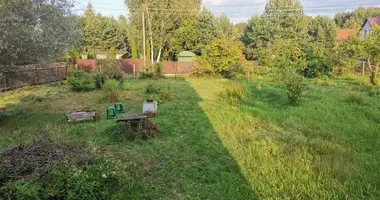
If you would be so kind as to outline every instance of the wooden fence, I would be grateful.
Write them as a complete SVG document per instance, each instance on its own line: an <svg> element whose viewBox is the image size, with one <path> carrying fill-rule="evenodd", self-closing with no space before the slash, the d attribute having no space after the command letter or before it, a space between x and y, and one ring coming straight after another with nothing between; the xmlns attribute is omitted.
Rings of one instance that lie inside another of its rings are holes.
<svg viewBox="0 0 380 200"><path fill-rule="evenodd" d="M195 62L188 62L166 61L162 62L162 63L164 67L164 74L172 74L187 75L192 73ZM142 72L144 68L144 61L141 59L120 59L122 60L118 60L123 69L124 73L128 74L132 74ZM100 71L102 61L100 60L86 59L78 59L80 60L76 60L76 67L85 71ZM260 64L256 61L248 61L248 63L252 64L253 67L258 65Z"/></svg>
<svg viewBox="0 0 380 200"><path fill-rule="evenodd" d="M11 90L30 85L36 85L48 83L62 80L66 79L67 75L67 69L65 63L55 63L48 66L34 65L19 66L15 67L12 71L0 74L0 92L4 91Z"/></svg>

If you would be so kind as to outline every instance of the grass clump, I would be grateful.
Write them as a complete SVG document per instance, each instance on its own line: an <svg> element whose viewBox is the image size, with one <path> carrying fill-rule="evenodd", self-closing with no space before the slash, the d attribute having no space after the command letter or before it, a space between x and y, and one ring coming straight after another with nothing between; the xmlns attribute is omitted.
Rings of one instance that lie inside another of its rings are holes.
<svg viewBox="0 0 380 200"><path fill-rule="evenodd" d="M155 84L152 83L148 84L145 90L145 93L150 100L156 100L167 101L173 99L173 91L170 85L162 86Z"/></svg>
<svg viewBox="0 0 380 200"><path fill-rule="evenodd" d="M73 72L71 76L68 79L68 83L73 91L88 91L94 89L94 80L91 76L91 74L83 72Z"/></svg>
<svg viewBox="0 0 380 200"><path fill-rule="evenodd" d="M347 102L354 103L360 105L366 105L366 100L365 96L361 93L349 93L345 95L345 101Z"/></svg>
<svg viewBox="0 0 380 200"><path fill-rule="evenodd" d="M236 83L235 83L228 85L225 89L224 94L225 100L230 104L235 104L241 101L244 97L244 91L243 86L240 85Z"/></svg>
<svg viewBox="0 0 380 200"><path fill-rule="evenodd" d="M125 124L118 124L116 132L114 132L114 137L115 135L118 140L123 139L133 140L136 139L145 140L154 138L157 136L159 129L159 125L154 123L149 119L145 119L143 120L133 121L127 125Z"/></svg>
<svg viewBox="0 0 380 200"><path fill-rule="evenodd" d="M104 90L105 97L109 103L116 102L118 100L120 91L121 91L120 84L121 83L116 80L112 79L106 81L103 87L103 92Z"/></svg>

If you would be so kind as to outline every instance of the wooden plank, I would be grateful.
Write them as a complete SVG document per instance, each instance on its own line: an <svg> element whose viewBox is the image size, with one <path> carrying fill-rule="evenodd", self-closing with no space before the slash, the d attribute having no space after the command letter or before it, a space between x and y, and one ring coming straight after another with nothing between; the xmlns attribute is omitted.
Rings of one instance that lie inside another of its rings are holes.
<svg viewBox="0 0 380 200"><path fill-rule="evenodd" d="M124 115L119 115L119 116L116 121L119 122L126 122L136 120L140 120L148 118L147 114L134 114L130 115L126 114L122 114Z"/></svg>
<svg viewBox="0 0 380 200"><path fill-rule="evenodd" d="M82 111L75 111L67 113L66 112L66 116L68 121L69 122L81 121L94 120L96 116L96 111L94 110L86 110Z"/></svg>

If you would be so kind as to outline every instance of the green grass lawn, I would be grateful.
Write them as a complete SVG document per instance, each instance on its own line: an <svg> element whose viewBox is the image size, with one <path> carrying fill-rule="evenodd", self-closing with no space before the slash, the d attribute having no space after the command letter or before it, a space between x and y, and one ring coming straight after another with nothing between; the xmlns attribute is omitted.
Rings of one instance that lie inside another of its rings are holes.
<svg viewBox="0 0 380 200"><path fill-rule="evenodd" d="M118 199L380 199L380 193L380 101L380 95L369 95L365 87L352 80L309 81L307 93L300 106L289 106L284 90L278 85L264 84L260 92L255 88L264 78L257 78L251 81L239 81L246 91L245 100L235 105L230 105L223 98L224 88L232 81L223 79L204 79L187 78L176 79L126 81L121 96L129 113L141 113L145 88L150 83L163 87L171 86L173 93L173 99L160 103L158 115L152 120L160 125L160 133L156 139L144 141L137 140L131 141L120 139L115 132L116 122L105 120L105 109L108 105L104 99L101 91L76 93L71 91L67 85L56 84L28 87L0 95L0 108L6 107L0 129L0 148L4 149L22 143L32 142L37 136L44 135L61 142L89 149L99 163L111 161L122 169L121 183L115 190L113 198ZM94 122L68 124L63 113L78 109L96 109L102 118ZM363 99L362 103L348 102L347 97L351 93Z"/></svg>

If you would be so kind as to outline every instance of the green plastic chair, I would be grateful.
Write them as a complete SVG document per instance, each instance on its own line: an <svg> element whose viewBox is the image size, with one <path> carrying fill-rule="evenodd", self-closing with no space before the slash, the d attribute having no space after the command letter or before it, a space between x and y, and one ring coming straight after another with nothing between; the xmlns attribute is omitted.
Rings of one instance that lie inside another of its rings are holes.
<svg viewBox="0 0 380 200"><path fill-rule="evenodd" d="M108 120L112 119L116 119L117 117L117 113L115 107L108 107L107 110L107 118Z"/></svg>
<svg viewBox="0 0 380 200"><path fill-rule="evenodd" d="M119 102L117 102L116 104L115 102L114 108L115 106L115 110L117 114L125 113L124 107L123 103Z"/></svg>

